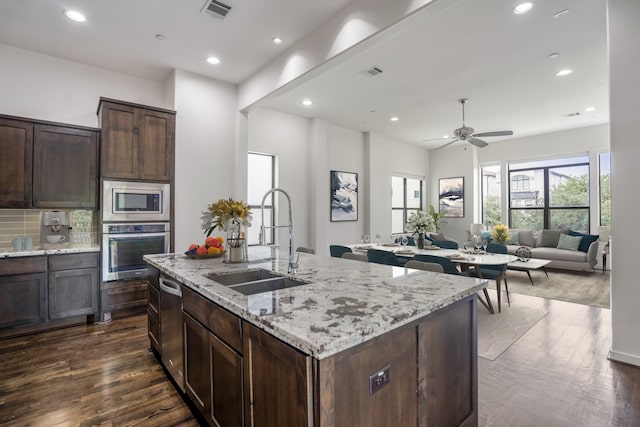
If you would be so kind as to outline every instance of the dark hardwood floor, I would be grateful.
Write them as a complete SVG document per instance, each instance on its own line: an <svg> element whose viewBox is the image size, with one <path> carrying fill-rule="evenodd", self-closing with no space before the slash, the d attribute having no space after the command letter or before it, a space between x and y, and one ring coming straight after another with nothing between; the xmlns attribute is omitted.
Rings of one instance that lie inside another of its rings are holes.
<svg viewBox="0 0 640 427"><path fill-rule="evenodd" d="M23 426L90 426L194 426L199 425L148 349L146 316L136 316L103 324L79 326L23 337L0 340L0 425ZM546 309L550 313L494 361L479 358L479 426L640 426L640 368L610 362L606 358L610 345L610 310L513 294L512 304L525 304Z"/></svg>

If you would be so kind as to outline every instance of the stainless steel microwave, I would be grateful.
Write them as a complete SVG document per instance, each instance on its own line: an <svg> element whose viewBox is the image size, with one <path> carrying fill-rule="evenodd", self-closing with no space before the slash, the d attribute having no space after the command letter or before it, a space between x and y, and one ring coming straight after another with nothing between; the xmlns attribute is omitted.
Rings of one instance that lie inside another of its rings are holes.
<svg viewBox="0 0 640 427"><path fill-rule="evenodd" d="M119 181L104 180L103 185L103 204L102 221L133 221L137 222L144 221L170 221L170 184L162 183Z"/></svg>

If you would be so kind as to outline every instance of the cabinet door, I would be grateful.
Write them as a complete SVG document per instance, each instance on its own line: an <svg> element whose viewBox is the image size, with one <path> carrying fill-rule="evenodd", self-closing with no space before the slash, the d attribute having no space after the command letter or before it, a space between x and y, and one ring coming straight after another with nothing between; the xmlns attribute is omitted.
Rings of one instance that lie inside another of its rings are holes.
<svg viewBox="0 0 640 427"><path fill-rule="evenodd" d="M32 181L33 127L32 123L15 120L0 118L0 164L0 208L26 208L30 207L32 195Z"/></svg>
<svg viewBox="0 0 640 427"><path fill-rule="evenodd" d="M243 427L243 358L214 335L209 332L209 347L212 397L211 408L208 421L220 426L229 427Z"/></svg>
<svg viewBox="0 0 640 427"><path fill-rule="evenodd" d="M48 277L49 299L49 315L50 319L61 319L74 316L94 314L98 312L98 271L94 268L87 269L67 270L50 272Z"/></svg>
<svg viewBox="0 0 640 427"><path fill-rule="evenodd" d="M146 180L170 181L173 173L174 144L175 124L175 115L157 111L142 109L137 109L138 114L137 121L140 130L139 139L139 178Z"/></svg>
<svg viewBox="0 0 640 427"><path fill-rule="evenodd" d="M311 382L311 358L294 348L244 322L243 326L244 340L243 347L244 369L245 418L252 427L310 426L314 423L311 418L313 397Z"/></svg>
<svg viewBox="0 0 640 427"><path fill-rule="evenodd" d="M93 209L97 208L98 166L98 133L93 131L60 126L36 124L34 128L34 153L33 206L39 208L72 208Z"/></svg>
<svg viewBox="0 0 640 427"><path fill-rule="evenodd" d="M184 369L185 391L201 414L209 414L211 410L211 376L209 358L209 339L207 330L187 313L183 313L184 360Z"/></svg>
<svg viewBox="0 0 640 427"><path fill-rule="evenodd" d="M136 120L135 108L131 106L112 103L102 102L100 113L102 135L101 146L101 176L111 178L121 178L136 179L138 174L138 152L139 130Z"/></svg>
<svg viewBox="0 0 640 427"><path fill-rule="evenodd" d="M0 276L0 328L37 323L47 321L47 304L46 273L38 273L36 274L26 274L6 276Z"/></svg>

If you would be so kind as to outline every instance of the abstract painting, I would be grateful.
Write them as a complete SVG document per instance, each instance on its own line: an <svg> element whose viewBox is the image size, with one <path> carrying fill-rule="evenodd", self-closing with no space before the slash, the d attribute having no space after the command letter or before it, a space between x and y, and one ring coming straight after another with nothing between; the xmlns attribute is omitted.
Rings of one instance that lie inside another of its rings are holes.
<svg viewBox="0 0 640 427"><path fill-rule="evenodd" d="M356 173L337 171L331 171L331 221L358 221L358 174Z"/></svg>
<svg viewBox="0 0 640 427"><path fill-rule="evenodd" d="M439 211L444 213L444 217L453 217L460 218L464 217L464 177L456 177L454 178L443 178L439 179Z"/></svg>

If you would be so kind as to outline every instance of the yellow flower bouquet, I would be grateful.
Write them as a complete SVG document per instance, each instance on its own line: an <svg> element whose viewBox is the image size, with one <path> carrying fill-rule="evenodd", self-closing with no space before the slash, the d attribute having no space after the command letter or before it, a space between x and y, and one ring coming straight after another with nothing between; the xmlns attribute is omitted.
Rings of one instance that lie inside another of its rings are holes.
<svg viewBox="0 0 640 427"><path fill-rule="evenodd" d="M502 224L498 224L493 227L491 236L492 240L497 243L504 244L510 240L511 236L509 230L507 226Z"/></svg>
<svg viewBox="0 0 640 427"><path fill-rule="evenodd" d="M230 198L228 199L219 199L214 203L209 205L206 210L202 212L202 227L206 236L210 236L213 231L218 227L222 228L226 231L235 231L240 229L240 225L251 226L252 217L251 208L242 201L237 201Z"/></svg>

